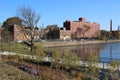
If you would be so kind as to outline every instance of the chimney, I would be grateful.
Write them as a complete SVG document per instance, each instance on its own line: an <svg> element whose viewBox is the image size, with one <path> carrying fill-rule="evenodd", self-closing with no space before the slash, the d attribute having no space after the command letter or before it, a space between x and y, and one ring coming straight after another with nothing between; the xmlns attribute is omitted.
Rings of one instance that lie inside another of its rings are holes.
<svg viewBox="0 0 120 80"><path fill-rule="evenodd" d="M63 28L64 32L66 29L64 26Z"/></svg>
<svg viewBox="0 0 120 80"><path fill-rule="evenodd" d="M112 38L112 20L110 20L110 38Z"/></svg>
<svg viewBox="0 0 120 80"><path fill-rule="evenodd" d="M79 18L79 21L84 22L85 22L85 18Z"/></svg>
<svg viewBox="0 0 120 80"><path fill-rule="evenodd" d="M112 32L112 20L110 20L110 32Z"/></svg>

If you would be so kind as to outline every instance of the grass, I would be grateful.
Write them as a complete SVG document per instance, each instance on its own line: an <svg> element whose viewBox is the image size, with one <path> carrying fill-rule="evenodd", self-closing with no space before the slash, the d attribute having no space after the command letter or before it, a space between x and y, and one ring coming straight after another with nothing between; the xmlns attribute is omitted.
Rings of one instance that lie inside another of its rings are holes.
<svg viewBox="0 0 120 80"><path fill-rule="evenodd" d="M23 43L2 43L2 47L1 45L2 51L8 51L17 53L26 54L30 54L31 52L30 51L30 47Z"/></svg>
<svg viewBox="0 0 120 80"><path fill-rule="evenodd" d="M50 67L50 65L42 64L44 65L40 64L38 63L40 62L35 63L30 61L29 63L29 61L21 60L16 61L13 59L12 58L7 60L7 58L2 59L2 62L0 62L0 80L64 80L62 79L67 80L65 79L70 80L81 80L81 78L85 75L80 72L77 72L77 76L72 76L72 73L67 71L63 69L62 71L62 69L58 69ZM30 66L38 70L39 74L40 75L33 75L27 72L22 70L15 65L12 65L7 63L8 61L12 61L16 63L21 63L19 64Z"/></svg>
<svg viewBox="0 0 120 80"><path fill-rule="evenodd" d="M71 64L70 68L71 67L74 69L69 69L69 70L64 67L66 66L62 64L62 69L60 68L51 67L51 65L44 66L47 64L40 64L40 62L36 60L35 61L31 59L26 59L29 61L24 61L26 60L22 58L17 55L14 56L10 55L6 56L5 54L3 57L3 54L1 58L2 62L0 62L0 80L86 80L85 72L84 74L81 70L80 72L80 70L76 71L75 70ZM23 43L2 43L2 50L7 51L18 53L24 54L28 54L32 53L30 51L30 47L26 45ZM37 71L38 69L39 75L33 75L29 73L26 71L24 71L17 66L15 65L8 64L5 62L7 62L11 61L17 63L18 66L20 64L30 66L36 69ZM50 61L49 63L51 64ZM83 79L84 77L85 79ZM31 60L33 61L30 61ZM60 65L61 67L61 64Z"/></svg>
<svg viewBox="0 0 120 80"><path fill-rule="evenodd" d="M40 78L34 75L30 74L27 73L15 67L5 63L1 62L0 63L0 80L40 80ZM36 78L38 79L35 79Z"/></svg>

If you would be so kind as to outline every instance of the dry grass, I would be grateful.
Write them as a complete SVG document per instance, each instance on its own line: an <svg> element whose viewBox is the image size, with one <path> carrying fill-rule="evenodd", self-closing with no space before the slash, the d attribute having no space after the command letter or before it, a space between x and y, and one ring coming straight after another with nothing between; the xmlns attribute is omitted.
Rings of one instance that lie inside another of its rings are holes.
<svg viewBox="0 0 120 80"><path fill-rule="evenodd" d="M64 69L59 69L51 68L50 64L46 63L45 64L41 64L38 62L39 63L26 59L28 60L18 59L20 57L14 56L10 57L12 56L7 57L9 56L2 56L2 63L0 60L0 80L67 80L65 79L70 80L82 80L81 78L85 77L84 76L84 74L78 71L74 76L72 73L72 71L69 72ZM20 69L19 63L21 65L25 65L33 68L36 69L39 75L34 75ZM6 62L13 62L13 64L9 63L9 64Z"/></svg>
<svg viewBox="0 0 120 80"><path fill-rule="evenodd" d="M33 75L21 70L16 67L12 65L10 65L4 62L0 62L0 80L61 80L65 79L70 80L81 80L81 79L84 75L80 73L79 74L78 72L76 77L71 77L69 73L59 69L53 69L49 67L45 66L39 66L39 69L38 66L34 64L30 64L25 62L21 62L27 65L30 65L31 67L31 65L35 68L39 70L39 75Z"/></svg>
<svg viewBox="0 0 120 80"><path fill-rule="evenodd" d="M0 80L40 80L40 78L39 77L25 72L15 67L2 62L0 62ZM35 79L36 78L38 79Z"/></svg>

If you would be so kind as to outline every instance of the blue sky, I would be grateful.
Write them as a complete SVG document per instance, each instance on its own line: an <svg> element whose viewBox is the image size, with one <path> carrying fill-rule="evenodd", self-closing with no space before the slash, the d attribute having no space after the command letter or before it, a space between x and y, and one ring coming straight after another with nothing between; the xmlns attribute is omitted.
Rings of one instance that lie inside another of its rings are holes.
<svg viewBox="0 0 120 80"><path fill-rule="evenodd" d="M120 24L120 0L0 0L0 23L1 23L7 19L7 18L15 16L17 12L16 12L19 7L25 5L29 6L30 7L38 13L40 14L41 18L39 24L39 26L45 26L54 24L58 24L58 26L62 27L64 21L69 20L73 21L78 20L79 17L83 17L87 19L87 21L92 22L96 22L100 24L101 25L101 29L109 30L110 19L112 19L113 23L113 29L116 30Z"/></svg>

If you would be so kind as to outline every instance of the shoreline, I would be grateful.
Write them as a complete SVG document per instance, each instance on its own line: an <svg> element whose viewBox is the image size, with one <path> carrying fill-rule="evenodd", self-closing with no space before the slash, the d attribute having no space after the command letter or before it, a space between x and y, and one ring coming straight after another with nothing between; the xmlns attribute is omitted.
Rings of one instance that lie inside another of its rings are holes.
<svg viewBox="0 0 120 80"><path fill-rule="evenodd" d="M87 41L57 41L53 42L55 41L51 42L46 42L48 41L42 42L38 42L34 44L36 45L41 45L41 46L49 48L50 47L59 47L72 46L82 45L93 44L100 44L111 43L120 42L120 39L116 40L110 40L104 41L106 40L101 40Z"/></svg>

